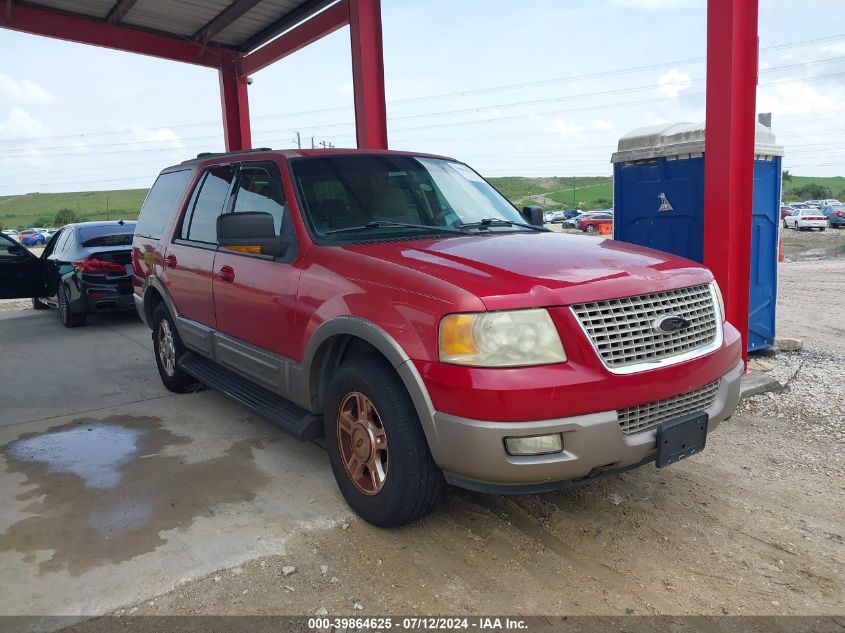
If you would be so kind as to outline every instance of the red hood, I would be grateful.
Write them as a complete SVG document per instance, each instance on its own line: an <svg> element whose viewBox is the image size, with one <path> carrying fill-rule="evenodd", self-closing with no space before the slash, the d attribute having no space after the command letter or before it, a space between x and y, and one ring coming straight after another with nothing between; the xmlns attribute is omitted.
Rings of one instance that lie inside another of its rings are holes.
<svg viewBox="0 0 845 633"><path fill-rule="evenodd" d="M402 241L349 246L349 250L432 276L455 285L479 297L489 310L561 305L613 298L677 288L709 282L713 275L700 264L667 253L612 240L562 234L539 233L506 233L477 236Z"/></svg>

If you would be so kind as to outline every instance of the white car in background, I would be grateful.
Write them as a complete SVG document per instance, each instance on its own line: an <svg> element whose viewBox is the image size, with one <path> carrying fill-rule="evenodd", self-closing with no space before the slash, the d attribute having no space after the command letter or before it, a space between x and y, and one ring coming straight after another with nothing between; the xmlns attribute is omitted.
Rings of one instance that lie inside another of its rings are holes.
<svg viewBox="0 0 845 633"><path fill-rule="evenodd" d="M828 218L818 209L803 209L799 209L791 215L787 216L783 219L783 228L791 228L795 230L810 230L816 228L823 232L828 226Z"/></svg>
<svg viewBox="0 0 845 633"><path fill-rule="evenodd" d="M17 241L19 240L19 231L14 229L6 229L2 231L2 234L6 235L12 238Z"/></svg>

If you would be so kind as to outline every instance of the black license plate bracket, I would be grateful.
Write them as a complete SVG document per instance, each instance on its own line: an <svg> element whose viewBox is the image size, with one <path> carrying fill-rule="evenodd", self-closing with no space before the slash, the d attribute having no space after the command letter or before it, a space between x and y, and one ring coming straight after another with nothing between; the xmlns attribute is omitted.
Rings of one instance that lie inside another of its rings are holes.
<svg viewBox="0 0 845 633"><path fill-rule="evenodd" d="M709 416L705 413L696 413L668 421L657 427L657 451L656 464L657 468L663 468L702 451L705 447L709 420Z"/></svg>

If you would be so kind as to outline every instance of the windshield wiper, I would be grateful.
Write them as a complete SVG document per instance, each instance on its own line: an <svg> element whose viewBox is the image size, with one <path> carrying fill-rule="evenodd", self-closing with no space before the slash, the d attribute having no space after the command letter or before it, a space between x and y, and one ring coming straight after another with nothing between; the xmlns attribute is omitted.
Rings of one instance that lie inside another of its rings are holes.
<svg viewBox="0 0 845 633"><path fill-rule="evenodd" d="M514 226L531 229L536 231L549 232L549 229L524 223L516 222L498 218L485 218L479 221L467 223L461 223L453 225L454 227L461 228L481 228L501 226Z"/></svg>
<svg viewBox="0 0 845 633"><path fill-rule="evenodd" d="M388 227L393 227L423 229L429 231L440 233L455 233L465 235L469 233L460 227L438 226L386 221L372 221L365 224L329 230L325 234L331 234L367 230L375 228Z"/></svg>

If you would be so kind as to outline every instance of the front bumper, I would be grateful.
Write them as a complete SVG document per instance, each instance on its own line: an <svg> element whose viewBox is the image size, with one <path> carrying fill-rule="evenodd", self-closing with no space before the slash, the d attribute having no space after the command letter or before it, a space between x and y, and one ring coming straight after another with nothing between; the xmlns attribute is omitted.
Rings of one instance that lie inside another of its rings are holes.
<svg viewBox="0 0 845 633"><path fill-rule="evenodd" d="M491 422L468 419L437 412L433 420L436 445L431 447L434 458L451 484L481 492L508 493L533 493L563 488L635 467L653 461L656 455L656 428L629 435L624 434L619 425L616 409L571 417L529 422ZM733 414L739 401L741 376L744 368L742 360L721 379L715 401L706 411L709 416L709 432ZM563 433L564 451L555 454L534 456L513 456L505 452L504 437Z"/></svg>

